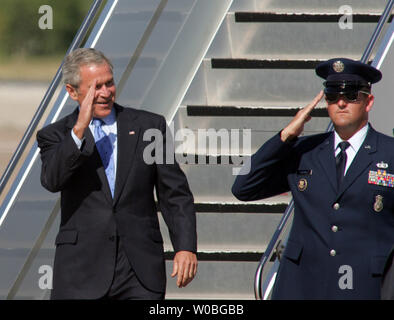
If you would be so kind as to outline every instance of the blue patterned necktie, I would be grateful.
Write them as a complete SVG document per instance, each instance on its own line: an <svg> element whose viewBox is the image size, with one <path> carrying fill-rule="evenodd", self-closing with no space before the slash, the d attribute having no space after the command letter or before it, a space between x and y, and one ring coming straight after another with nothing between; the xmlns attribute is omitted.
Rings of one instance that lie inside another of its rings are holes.
<svg viewBox="0 0 394 320"><path fill-rule="evenodd" d="M105 171L110 188L112 196L114 196L115 172L114 162L113 149L109 136L102 130L102 125L104 124L103 120L99 119L93 119L92 124L93 122L94 128L94 136L97 148L101 158Z"/></svg>

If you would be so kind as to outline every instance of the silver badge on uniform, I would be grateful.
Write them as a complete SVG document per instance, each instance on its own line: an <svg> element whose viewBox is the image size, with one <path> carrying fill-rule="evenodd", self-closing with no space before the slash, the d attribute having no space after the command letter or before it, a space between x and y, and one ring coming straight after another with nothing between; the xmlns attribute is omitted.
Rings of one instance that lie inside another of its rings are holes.
<svg viewBox="0 0 394 320"><path fill-rule="evenodd" d="M376 195L375 198L375 202L373 207L375 212L379 212L383 210L383 196L379 195Z"/></svg>
<svg viewBox="0 0 394 320"><path fill-rule="evenodd" d="M379 168L383 169L388 168L388 164L383 162L383 161L380 162L375 165Z"/></svg>

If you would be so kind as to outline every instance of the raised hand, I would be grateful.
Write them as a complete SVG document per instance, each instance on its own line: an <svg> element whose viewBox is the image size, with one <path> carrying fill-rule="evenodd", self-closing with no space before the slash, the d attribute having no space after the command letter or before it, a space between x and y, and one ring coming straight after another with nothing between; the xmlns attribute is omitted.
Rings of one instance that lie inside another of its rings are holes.
<svg viewBox="0 0 394 320"><path fill-rule="evenodd" d="M74 132L79 139L82 139L85 130L89 125L92 119L94 111L94 101L96 97L96 86L97 80L94 80L89 89L84 99L80 105L80 110L77 121L73 129Z"/></svg>
<svg viewBox="0 0 394 320"><path fill-rule="evenodd" d="M304 124L311 119L310 113L316 106L323 97L324 95L323 89L309 104L297 112L297 113L290 123L281 131L281 140L284 142L289 141L299 136L303 132L304 128Z"/></svg>

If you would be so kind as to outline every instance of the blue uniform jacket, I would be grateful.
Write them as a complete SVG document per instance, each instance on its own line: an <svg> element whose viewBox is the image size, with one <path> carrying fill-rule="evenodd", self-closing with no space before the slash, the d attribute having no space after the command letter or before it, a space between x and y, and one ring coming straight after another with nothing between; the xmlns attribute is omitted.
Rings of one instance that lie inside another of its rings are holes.
<svg viewBox="0 0 394 320"><path fill-rule="evenodd" d="M378 132L370 126L367 135L348 170L340 188L337 187L334 148L334 132L298 138L293 143L283 143L278 134L266 142L251 158L250 173L237 177L232 189L233 194L240 200L247 201L267 198L290 190L293 196L295 209L293 222L286 247L281 261L272 296L273 299L379 299L381 278L385 261L394 242L394 187L391 174L394 174L394 139Z"/></svg>

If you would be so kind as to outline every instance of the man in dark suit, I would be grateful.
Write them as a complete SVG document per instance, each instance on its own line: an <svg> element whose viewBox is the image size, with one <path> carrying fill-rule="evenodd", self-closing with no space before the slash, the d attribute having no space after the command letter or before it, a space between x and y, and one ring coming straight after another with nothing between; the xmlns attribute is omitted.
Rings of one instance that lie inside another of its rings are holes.
<svg viewBox="0 0 394 320"><path fill-rule="evenodd" d="M61 192L61 216L60 229L56 239L56 251L54 265L52 299L164 299L166 280L163 241L160 231L154 196L155 187L159 207L169 230L175 253L172 277L177 276L177 286L184 287L194 278L197 269L196 248L196 227L194 203L186 178L176 162L166 163L166 151L170 142L166 138L166 123L163 117L149 112L123 107L115 103L116 90L111 63L100 51L85 48L75 50L67 56L62 70L66 88L71 98L79 103L79 107L71 114L39 131L37 137L42 163L41 184L51 192ZM148 130L159 132L162 138L147 142L143 137ZM144 153L145 148L155 142L154 152ZM155 152L164 156L157 161L152 161Z"/></svg>
<svg viewBox="0 0 394 320"><path fill-rule="evenodd" d="M251 158L250 171L238 176L232 188L233 193L239 200L248 201L266 198L291 190L294 201L294 218L284 253L280 263L272 295L272 299L379 299L381 278L385 261L394 240L394 139L377 132L368 122L368 115L375 99L371 92L371 84L381 80L380 71L366 64L348 59L336 58L317 65L316 73L326 80L324 92L320 92L310 104L298 112L291 122L276 135L265 143ZM310 120L310 113L324 95L327 102L328 113L336 131L299 138L306 122Z"/></svg>

